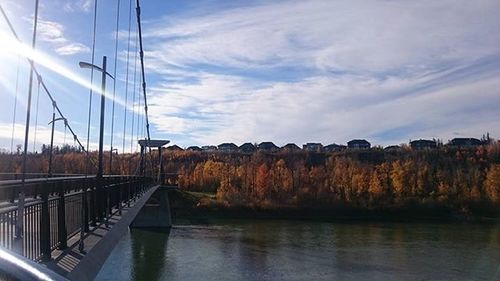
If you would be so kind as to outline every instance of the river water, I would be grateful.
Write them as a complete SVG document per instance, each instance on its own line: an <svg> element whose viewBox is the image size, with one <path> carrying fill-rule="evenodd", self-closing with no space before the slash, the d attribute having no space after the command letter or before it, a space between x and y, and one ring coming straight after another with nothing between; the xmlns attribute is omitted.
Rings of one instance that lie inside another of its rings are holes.
<svg viewBox="0 0 500 281"><path fill-rule="evenodd" d="M96 280L309 280L500 280L500 225L435 223L335 223L300 221L235 220L219 220L201 225L184 225L174 226L169 233L154 232L134 229L121 239L107 260Z"/></svg>

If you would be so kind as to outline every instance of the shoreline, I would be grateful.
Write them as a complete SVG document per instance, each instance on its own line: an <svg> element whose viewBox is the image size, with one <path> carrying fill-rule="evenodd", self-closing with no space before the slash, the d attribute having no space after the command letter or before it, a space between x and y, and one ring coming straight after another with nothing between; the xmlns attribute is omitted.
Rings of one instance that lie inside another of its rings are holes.
<svg viewBox="0 0 500 281"><path fill-rule="evenodd" d="M172 218L174 222L187 220L201 222L213 219L247 219L270 220L299 220L306 221L339 222L347 223L352 222L400 222L423 223L472 223L491 224L500 223L500 216L485 216L465 214L446 208L397 208L381 210L373 210L350 207L324 208L292 208L288 207L268 208L256 208L240 206L227 207L217 202L209 196L194 192L182 191L171 191L169 194L170 205L172 210ZM206 204L200 204L203 200ZM210 202L208 205L206 201Z"/></svg>

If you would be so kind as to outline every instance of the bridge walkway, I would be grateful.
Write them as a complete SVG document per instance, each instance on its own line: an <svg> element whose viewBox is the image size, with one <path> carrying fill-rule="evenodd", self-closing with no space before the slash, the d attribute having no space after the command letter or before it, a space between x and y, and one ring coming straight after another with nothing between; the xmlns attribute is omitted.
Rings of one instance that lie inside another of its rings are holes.
<svg viewBox="0 0 500 281"><path fill-rule="evenodd" d="M108 256L123 235L128 231L128 227L141 209L153 193L157 190L159 186L153 186L140 197L135 199L129 206L123 206L121 215L118 209L113 209L112 214L109 218L108 223L104 222L100 222L94 227L90 227L89 232L85 233L83 242L84 242L83 253L79 249L79 235L72 237L68 242L68 248L62 251L57 249L52 252L52 257L51 261L44 263L48 268L63 276L71 280L93 280Z"/></svg>

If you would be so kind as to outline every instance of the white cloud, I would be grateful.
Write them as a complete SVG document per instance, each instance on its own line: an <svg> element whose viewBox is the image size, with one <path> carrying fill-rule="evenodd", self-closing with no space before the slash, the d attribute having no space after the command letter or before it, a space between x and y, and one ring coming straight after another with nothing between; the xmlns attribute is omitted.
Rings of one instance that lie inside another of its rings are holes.
<svg viewBox="0 0 500 281"><path fill-rule="evenodd" d="M50 44L55 47L55 51L60 55L66 56L67 55L72 55L80 53L90 53L90 48L81 43L73 42L66 37L64 33L65 27L61 24L55 21L43 20L39 19L38 24L38 35L40 40Z"/></svg>
<svg viewBox="0 0 500 281"><path fill-rule="evenodd" d="M499 19L500 1L451 1L283 1L223 10L210 14L201 12L168 16L147 25L144 29L147 68L163 78L150 87L153 96L150 100L151 121L160 132L184 137L185 146L193 142L201 144L229 141L239 142L272 140L280 143L313 141L342 142L355 137L371 138L383 144L419 137L450 138L455 131L474 136L489 131L500 136L499 126L500 94L500 48Z"/></svg>
<svg viewBox="0 0 500 281"><path fill-rule="evenodd" d="M500 38L494 31L500 28L496 15L500 8L500 3L493 1L470 2L466 1L408 1L404 2L392 1L282 1L282 2L228 10L198 17L163 19L154 24L145 34L160 51L156 54L166 62L181 65L193 63L204 63L240 67L306 66L328 70L375 71L408 68L420 69L451 60L474 60L479 55L497 53L497 44ZM484 44L476 44L479 36ZM476 21L478 17L482 18L481 22Z"/></svg>
<svg viewBox="0 0 500 281"><path fill-rule="evenodd" d="M86 53L90 52L90 51L89 47L79 43L71 43L67 45L65 45L56 49L56 52L61 55L71 55L81 53Z"/></svg>

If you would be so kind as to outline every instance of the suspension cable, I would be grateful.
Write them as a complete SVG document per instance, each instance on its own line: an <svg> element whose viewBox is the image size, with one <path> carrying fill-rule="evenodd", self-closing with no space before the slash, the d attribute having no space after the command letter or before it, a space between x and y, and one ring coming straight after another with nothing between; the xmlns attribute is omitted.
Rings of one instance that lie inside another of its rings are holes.
<svg viewBox="0 0 500 281"><path fill-rule="evenodd" d="M125 145L126 133L127 109L129 81L129 68L130 50L131 32L132 4L132 0L130 0L129 3L129 13L128 32L127 53L126 63L126 67L125 98L124 116L123 131L122 152L125 153Z"/></svg>
<svg viewBox="0 0 500 281"><path fill-rule="evenodd" d="M39 107L40 89L40 83L38 80L37 91L36 105L35 118L35 125L34 132L33 149L34 154L36 151L37 133L38 129L38 123Z"/></svg>
<svg viewBox="0 0 500 281"><path fill-rule="evenodd" d="M111 155L113 152L113 148L114 130L115 108L116 85L117 64L118 42L119 25L120 13L120 5L121 1L119 0L117 2L117 10L116 27L115 42L114 63L113 77L115 77L115 79L113 79L113 98L112 107L111 130L110 143L110 147ZM110 165L110 173L112 173L111 168L112 170L111 163ZM110 160L111 162L111 158L110 156Z"/></svg>
<svg viewBox="0 0 500 281"><path fill-rule="evenodd" d="M12 126L11 145L10 144L11 150L10 148L11 153L13 153L13 149L15 133L16 116L17 112L17 102L18 94L19 80L20 66L20 62L21 58L18 54L17 59L18 57L16 74L15 93L14 102L13 113Z"/></svg>
<svg viewBox="0 0 500 281"><path fill-rule="evenodd" d="M140 15L141 13L140 5L139 0L136 0L136 9L137 23L139 35L139 41L141 66L142 82L142 86L144 102L144 109L146 124L147 140L149 145L150 139L151 141L150 135L150 131L149 127L150 127L148 114L148 110L146 90L145 68L144 67L144 55L142 38L141 21ZM151 154L151 146L150 148L148 144L149 152L150 156Z"/></svg>

